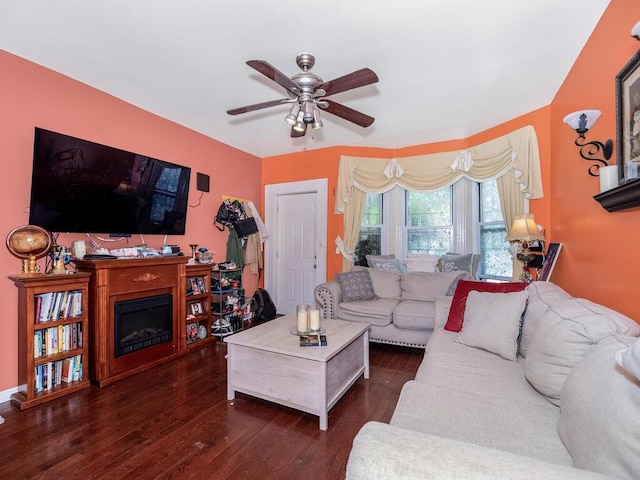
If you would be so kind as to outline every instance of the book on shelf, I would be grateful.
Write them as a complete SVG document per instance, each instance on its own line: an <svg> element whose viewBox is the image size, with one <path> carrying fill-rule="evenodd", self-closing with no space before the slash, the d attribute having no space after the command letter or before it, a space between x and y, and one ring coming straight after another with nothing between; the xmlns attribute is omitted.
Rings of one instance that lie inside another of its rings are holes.
<svg viewBox="0 0 640 480"><path fill-rule="evenodd" d="M313 346L326 346L327 342L326 335L300 335L300 347Z"/></svg>

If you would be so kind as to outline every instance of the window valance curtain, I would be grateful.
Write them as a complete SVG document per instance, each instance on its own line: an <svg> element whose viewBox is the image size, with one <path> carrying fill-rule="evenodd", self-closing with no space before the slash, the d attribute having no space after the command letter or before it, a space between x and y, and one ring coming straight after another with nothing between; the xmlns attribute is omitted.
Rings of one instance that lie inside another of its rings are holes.
<svg viewBox="0 0 640 480"><path fill-rule="evenodd" d="M365 205L366 193L385 193L397 185L409 190L433 190L450 186L463 177L478 182L499 178L498 187L505 224L510 227L514 215L524 213L524 198L536 199L543 196L538 143L534 128L527 126L500 137L462 151L446 152L394 159L341 156L340 160L335 207L335 212L344 214L344 240L338 238L336 242L343 256L343 271L349 270L353 258L352 253L357 241Z"/></svg>

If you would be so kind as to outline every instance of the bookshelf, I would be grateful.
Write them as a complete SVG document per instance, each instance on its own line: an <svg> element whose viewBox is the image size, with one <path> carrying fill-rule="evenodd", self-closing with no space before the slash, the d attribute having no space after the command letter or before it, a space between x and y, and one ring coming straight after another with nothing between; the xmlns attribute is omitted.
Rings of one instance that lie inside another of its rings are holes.
<svg viewBox="0 0 640 480"><path fill-rule="evenodd" d="M19 391L11 396L11 402L21 410L26 409L89 387L88 372L88 289L90 274L86 273L48 275L42 274L9 276L18 289L18 377Z"/></svg>
<svg viewBox="0 0 640 480"><path fill-rule="evenodd" d="M211 264L195 264L186 266L186 304L185 313L186 319L184 341L185 347L189 349L203 345L216 340L211 334L211 297L210 293L211 277Z"/></svg>

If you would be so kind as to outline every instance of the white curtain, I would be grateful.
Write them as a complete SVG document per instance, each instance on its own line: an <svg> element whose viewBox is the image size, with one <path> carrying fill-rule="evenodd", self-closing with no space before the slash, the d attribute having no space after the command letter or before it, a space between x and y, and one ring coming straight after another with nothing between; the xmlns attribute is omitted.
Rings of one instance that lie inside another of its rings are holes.
<svg viewBox="0 0 640 480"><path fill-rule="evenodd" d="M366 193L385 193L397 185L409 190L433 190L450 186L463 177L478 182L499 179L497 183L505 226L508 230L516 214L524 213L524 198L536 199L543 196L538 145L534 127L528 126L495 139L462 151L447 152L395 159L356 157L343 156L340 160L335 208L335 212L344 214L344 240L337 238L343 257L343 272L350 269L353 252L356 246L363 215Z"/></svg>

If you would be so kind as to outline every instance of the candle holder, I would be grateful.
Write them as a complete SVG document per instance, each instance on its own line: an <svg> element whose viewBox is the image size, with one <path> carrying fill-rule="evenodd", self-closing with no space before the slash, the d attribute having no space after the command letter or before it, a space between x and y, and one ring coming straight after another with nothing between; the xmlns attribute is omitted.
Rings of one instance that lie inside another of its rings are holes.
<svg viewBox="0 0 640 480"><path fill-rule="evenodd" d="M313 333L317 333L321 331L320 320L320 310L314 307L310 307L308 312L309 324L309 332Z"/></svg>
<svg viewBox="0 0 640 480"><path fill-rule="evenodd" d="M307 334L309 330L309 306L305 304L301 304L296 306L296 329L298 334L301 335Z"/></svg>

